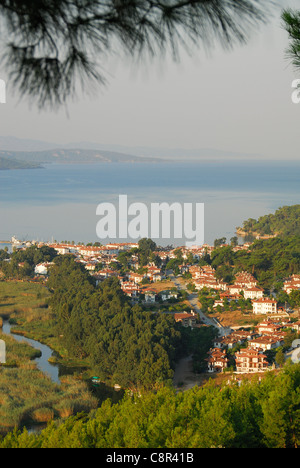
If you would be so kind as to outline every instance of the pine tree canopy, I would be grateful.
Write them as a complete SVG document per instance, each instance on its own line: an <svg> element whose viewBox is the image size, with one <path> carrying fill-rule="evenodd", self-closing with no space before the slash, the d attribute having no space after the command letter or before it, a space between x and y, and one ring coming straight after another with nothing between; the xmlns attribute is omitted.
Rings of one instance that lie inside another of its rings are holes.
<svg viewBox="0 0 300 468"><path fill-rule="evenodd" d="M300 11L291 9L287 9L283 11L282 16L284 28L285 28L289 35L290 43L286 51L287 59L288 57L297 72L300 68Z"/></svg>

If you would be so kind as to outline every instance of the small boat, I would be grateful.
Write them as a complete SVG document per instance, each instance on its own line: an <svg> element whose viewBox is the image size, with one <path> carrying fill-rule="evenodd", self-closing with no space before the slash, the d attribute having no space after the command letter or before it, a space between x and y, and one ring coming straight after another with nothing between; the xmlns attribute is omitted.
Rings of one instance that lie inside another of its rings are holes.
<svg viewBox="0 0 300 468"><path fill-rule="evenodd" d="M101 383L100 378L98 377L93 377L92 379L92 383L98 385Z"/></svg>

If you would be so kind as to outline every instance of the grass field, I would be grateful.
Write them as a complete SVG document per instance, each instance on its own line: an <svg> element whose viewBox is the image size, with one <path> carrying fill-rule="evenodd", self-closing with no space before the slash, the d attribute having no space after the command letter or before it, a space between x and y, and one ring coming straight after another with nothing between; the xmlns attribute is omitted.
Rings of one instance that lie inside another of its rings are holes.
<svg viewBox="0 0 300 468"><path fill-rule="evenodd" d="M8 282L0 281L0 316L4 316L9 318L14 314L23 312L30 316L30 313L34 310L41 308L45 308L47 305L47 301L50 295L48 291L44 286L34 283L10 281Z"/></svg>
<svg viewBox="0 0 300 468"><path fill-rule="evenodd" d="M173 281L164 280L156 283L152 283L148 285L145 286L145 290L149 288L156 291L156 293L160 293L160 292L174 288L176 286Z"/></svg>
<svg viewBox="0 0 300 468"><path fill-rule="evenodd" d="M15 331L20 332L26 336L48 345L53 348L55 340L52 329L53 325L51 309L48 306L50 295L49 291L42 285L36 283L8 281L10 282L0 282L0 328L2 320L1 316L10 320L11 324L17 325Z"/></svg>

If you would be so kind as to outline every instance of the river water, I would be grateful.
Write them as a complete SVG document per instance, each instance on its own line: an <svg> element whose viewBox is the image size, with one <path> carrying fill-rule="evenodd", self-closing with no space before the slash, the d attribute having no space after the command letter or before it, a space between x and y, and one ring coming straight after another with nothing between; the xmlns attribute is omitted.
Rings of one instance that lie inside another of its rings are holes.
<svg viewBox="0 0 300 468"><path fill-rule="evenodd" d="M14 339L20 342L25 342L32 346L32 347L41 351L41 357L35 359L38 368L43 372L49 376L54 383L60 384L60 366L51 364L47 361L53 356L53 351L47 346L39 342L25 337L20 335L14 334L11 329L12 328L8 321L4 321L3 326L2 332L7 335L10 335L14 337Z"/></svg>
<svg viewBox="0 0 300 468"><path fill-rule="evenodd" d="M32 347L41 351L41 356L35 359L37 366L42 372L50 377L53 382L60 385L61 383L60 378L66 375L70 375L81 370L85 370L85 368L79 368L67 367L60 364L52 364L48 362L51 357L55 355L55 352L45 345L35 340L29 339L21 335L13 334L12 327L7 320L3 320L3 328L2 330L3 334L10 335L16 340L20 342L25 342L32 346ZM89 388L99 401L99 405L108 398L114 403L120 402L124 395L124 390L120 391L108 386L104 383L93 385L91 381L89 383Z"/></svg>

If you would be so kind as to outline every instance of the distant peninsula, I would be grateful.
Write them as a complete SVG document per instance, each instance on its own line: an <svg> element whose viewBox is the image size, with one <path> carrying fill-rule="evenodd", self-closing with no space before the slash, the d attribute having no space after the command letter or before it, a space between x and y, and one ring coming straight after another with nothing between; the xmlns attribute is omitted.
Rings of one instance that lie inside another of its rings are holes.
<svg viewBox="0 0 300 468"><path fill-rule="evenodd" d="M29 162L17 160L17 159L8 158L1 156L0 157L0 170L4 170L27 169L32 169L41 168L41 166L37 164Z"/></svg>
<svg viewBox="0 0 300 468"><path fill-rule="evenodd" d="M3 161L3 168L12 169L21 168L20 164L24 164L24 168L28 168L25 166L37 167L36 165L53 163L66 164L84 164L107 163L153 163L162 162L163 160L157 158L145 157L140 157L122 153L102 150L68 149L53 149L55 150L33 151L0 151L0 160Z"/></svg>
<svg viewBox="0 0 300 468"><path fill-rule="evenodd" d="M94 150L94 156L100 155L108 158L111 162L111 158L115 161L121 158L124 162L143 162L174 161L192 161L196 162L201 161L222 161L226 160L239 161L247 161L260 160L264 159L263 154L249 153L242 151L233 151L229 149L222 150L215 148L208 148L202 147L193 149L184 147L170 147L126 145L118 143L105 143L86 141L59 142L55 141L53 142L29 139L20 138L13 136L8 136L0 135L0 151L5 152L21 152L26 157L34 152L38 158L38 152L43 158L52 158L51 153L71 150L73 152L83 149L89 159L93 154L87 154L87 150ZM67 156L60 154L64 158Z"/></svg>

